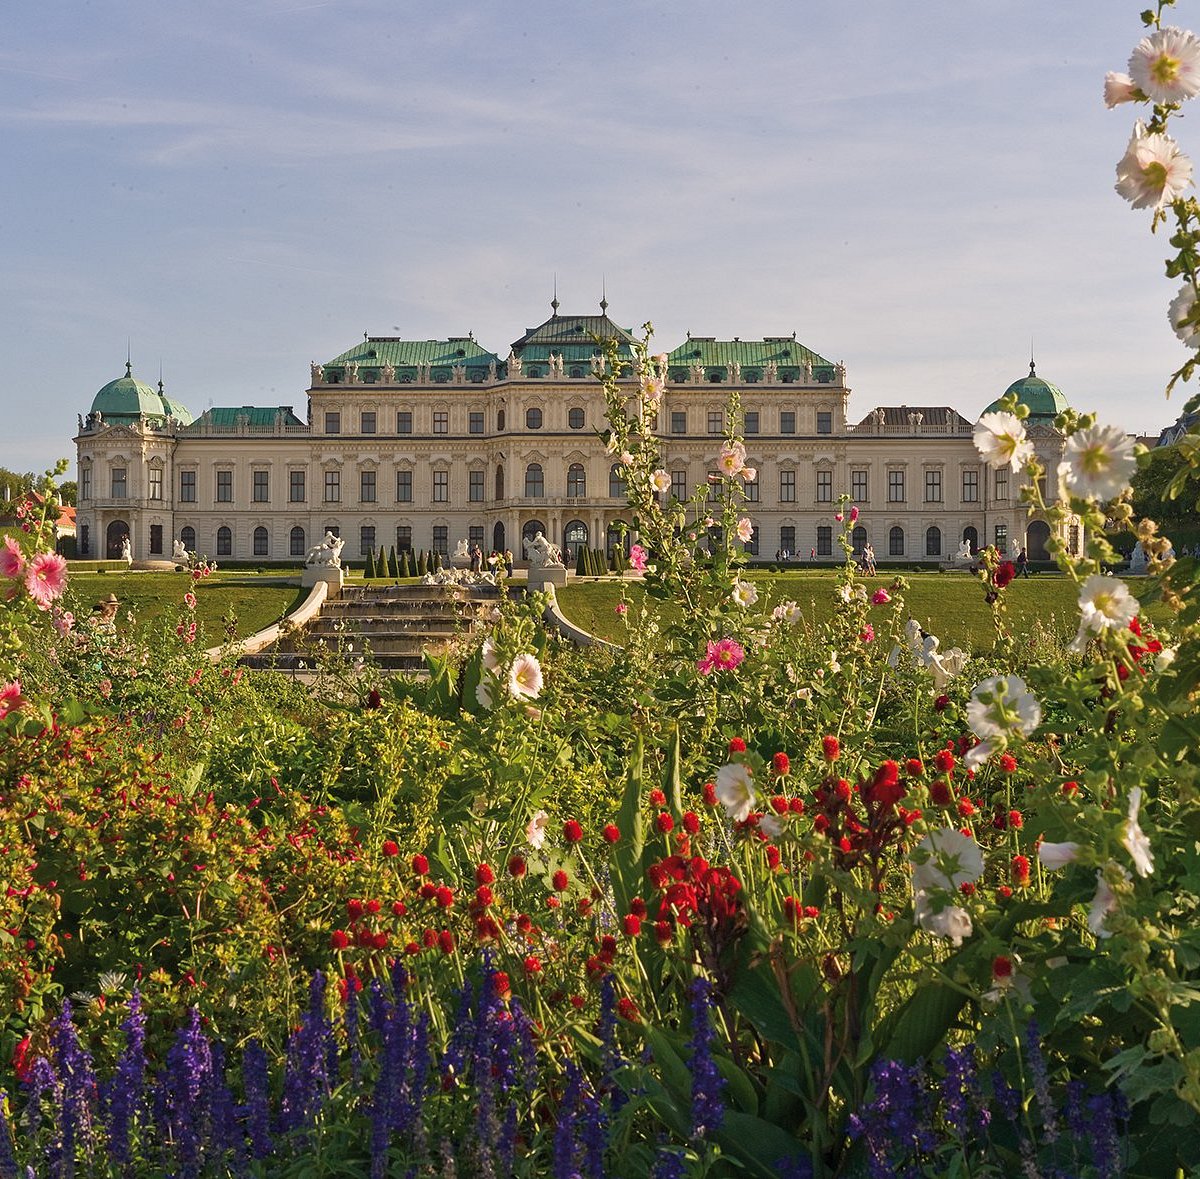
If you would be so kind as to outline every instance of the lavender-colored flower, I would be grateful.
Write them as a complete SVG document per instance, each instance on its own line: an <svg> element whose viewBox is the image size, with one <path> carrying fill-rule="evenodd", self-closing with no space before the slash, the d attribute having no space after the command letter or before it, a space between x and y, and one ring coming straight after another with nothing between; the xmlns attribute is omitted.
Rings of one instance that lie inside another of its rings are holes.
<svg viewBox="0 0 1200 1179"><path fill-rule="evenodd" d="M581 1143L583 1150L583 1171L594 1179L604 1179L606 1172L604 1163L605 1153L608 1141L608 1116L603 1104L594 1093L585 1092L582 1098L582 1116Z"/></svg>
<svg viewBox="0 0 1200 1179"><path fill-rule="evenodd" d="M496 1158L499 1174L504 1175L512 1174L515 1155L518 1124L517 1108L515 1104L510 1104L506 1112L496 1152Z"/></svg>
<svg viewBox="0 0 1200 1179"><path fill-rule="evenodd" d="M259 1043L252 1040L247 1044L242 1057L243 1083L246 1098L244 1113L253 1158L261 1160L270 1156L272 1148L270 1129L269 1081L267 1056Z"/></svg>
<svg viewBox="0 0 1200 1179"><path fill-rule="evenodd" d="M28 1140L33 1142L37 1140L43 1117L43 1100L48 1095L54 1101L58 1085L53 1067L47 1057L38 1055L33 1064L25 1113L25 1127ZM58 1145L57 1121L50 1123L56 1139L51 1145L52 1152Z"/></svg>
<svg viewBox="0 0 1200 1179"><path fill-rule="evenodd" d="M349 1051L351 1078L356 1089L361 1081L362 1067L362 1057L359 1033L359 1020L360 1010L358 996L352 991L348 991L343 1016L343 1026L346 1043Z"/></svg>
<svg viewBox="0 0 1200 1179"><path fill-rule="evenodd" d="M1087 1104L1088 1123L1086 1133L1087 1140L1090 1144L1092 1160L1100 1179L1109 1179L1120 1174L1120 1143L1117 1127L1117 1105L1109 1093L1101 1093L1090 1098Z"/></svg>
<svg viewBox="0 0 1200 1179"><path fill-rule="evenodd" d="M582 1092L582 1073L572 1061L566 1063L567 1084L559 1105L553 1142L553 1179L577 1179L578 1173L576 1165L577 1142L576 1129Z"/></svg>
<svg viewBox="0 0 1200 1179"><path fill-rule="evenodd" d="M145 1048L145 1015L142 1009L140 992L135 989L128 1002L129 1014L121 1026L125 1036L125 1047L118 1061L114 1075L105 1089L106 1128L109 1155L119 1166L127 1166L131 1159L130 1132L132 1124L140 1118L145 1102L146 1065Z"/></svg>
<svg viewBox="0 0 1200 1179"><path fill-rule="evenodd" d="M1021 1111L1021 1102L1019 1092L1007 1082L999 1071L995 1070L992 1074L992 1092L995 1103L1007 1121L1014 1123L1018 1121Z"/></svg>
<svg viewBox="0 0 1200 1179"><path fill-rule="evenodd" d="M871 1179L890 1179L898 1173L898 1161L907 1158L913 1149L935 1145L927 1118L922 1117L927 1105L923 1092L924 1073L920 1064L909 1066L897 1061L877 1061L871 1071L872 1098L849 1118L852 1138L865 1138L868 1150L868 1168Z"/></svg>
<svg viewBox="0 0 1200 1179"><path fill-rule="evenodd" d="M686 1174L686 1156L679 1149L660 1148L658 1152L653 1173L653 1179L683 1179Z"/></svg>
<svg viewBox="0 0 1200 1179"><path fill-rule="evenodd" d="M1026 1054L1026 1061L1043 1122L1043 1137L1047 1143L1053 1143L1058 1137L1056 1109L1051 1098L1047 1065L1041 1049L1039 1028L1035 1020L1030 1020L1025 1032L1024 1039Z"/></svg>
<svg viewBox="0 0 1200 1179"><path fill-rule="evenodd" d="M167 1071L161 1083L165 1097L165 1121L158 1124L159 1134L174 1145L178 1172L183 1179L189 1179L200 1174L211 1127L212 1056L210 1044L201 1030L199 1011L194 1007L190 1010L188 1021L179 1031L167 1057Z"/></svg>
<svg viewBox="0 0 1200 1179"><path fill-rule="evenodd" d="M60 1110L61 1156L65 1166L72 1170L76 1143L83 1142L90 1163L92 1147L92 1117L97 1088L96 1078L91 1057L81 1045L73 1021L70 1000L64 1000L63 1005L51 1028L51 1042L54 1053L60 1090Z"/></svg>
<svg viewBox="0 0 1200 1179"><path fill-rule="evenodd" d="M711 985L704 978L696 978L689 987L692 1018L692 1037L688 1043L691 1053L692 1092L691 1097L692 1132L694 1137L701 1138L718 1128L723 1121L725 1112L720 1074L712 1055L712 1045L715 1037L710 1020L710 1011L713 1002Z"/></svg>
<svg viewBox="0 0 1200 1179"><path fill-rule="evenodd" d="M4 1090L0 1090L0 1179L18 1179L18 1172L16 1160L12 1150L12 1135L6 1113L8 1095Z"/></svg>
<svg viewBox="0 0 1200 1179"><path fill-rule="evenodd" d="M282 1129L290 1131L306 1126L313 1118L329 1093L331 1074L336 1068L337 1050L332 1027L324 1012L325 977L318 970L311 979L309 1008L301 1017L299 1026L289 1039L281 1113Z"/></svg>
<svg viewBox="0 0 1200 1179"><path fill-rule="evenodd" d="M775 1179L813 1179L813 1165L810 1157L802 1155L797 1155L777 1160L774 1166Z"/></svg>

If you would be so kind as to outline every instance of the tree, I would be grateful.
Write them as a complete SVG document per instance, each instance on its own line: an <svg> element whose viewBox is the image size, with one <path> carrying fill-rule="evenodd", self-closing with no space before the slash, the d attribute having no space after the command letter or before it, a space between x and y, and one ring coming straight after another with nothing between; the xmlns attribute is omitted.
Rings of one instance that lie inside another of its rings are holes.
<svg viewBox="0 0 1200 1179"><path fill-rule="evenodd" d="M1134 512L1137 517L1150 517L1164 525L1185 525L1195 523L1200 504L1200 435L1188 435L1175 445L1156 448L1150 452L1145 465L1139 467L1132 480ZM1173 492L1172 498L1166 498L1169 492Z"/></svg>

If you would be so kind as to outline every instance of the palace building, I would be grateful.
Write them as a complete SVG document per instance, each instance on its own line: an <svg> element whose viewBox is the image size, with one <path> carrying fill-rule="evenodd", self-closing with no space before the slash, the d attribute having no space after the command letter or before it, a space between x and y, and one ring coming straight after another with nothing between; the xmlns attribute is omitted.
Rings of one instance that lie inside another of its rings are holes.
<svg viewBox="0 0 1200 1179"><path fill-rule="evenodd" d="M79 425L77 543L80 557L114 558L128 535L135 560L170 559L174 541L217 560L296 564L328 529L343 538L350 563L384 547L452 551L459 539L522 556L521 541L540 530L572 556L577 546L608 547L628 516L622 476L597 433L605 425L599 340L616 339L621 357L632 357L630 331L614 324L602 300L599 315L562 316L556 299L549 319L518 337L502 357L468 335L430 341L371 336L326 363L314 363L302 418L289 406L212 407L195 419L180 401L126 373L100 389ZM834 503L845 492L861 510L854 544L872 543L878 562L940 562L964 541L1045 560L1051 526L1020 502L1020 475L987 469L972 444L973 421L948 405L880 406L858 421L849 421L846 370L799 343L794 335L727 340L691 335L669 353L669 384L657 424L673 494L684 499L714 471L731 389L741 397L748 462L759 470L745 509L756 527L751 551L764 560L784 551L805 559L835 556ZM1052 421L1067 404L1060 390L1036 375L1032 362L1029 375L1009 387L1031 409L1026 428L1047 471L1056 470L1064 442ZM1078 528L1062 538L1078 551Z"/></svg>

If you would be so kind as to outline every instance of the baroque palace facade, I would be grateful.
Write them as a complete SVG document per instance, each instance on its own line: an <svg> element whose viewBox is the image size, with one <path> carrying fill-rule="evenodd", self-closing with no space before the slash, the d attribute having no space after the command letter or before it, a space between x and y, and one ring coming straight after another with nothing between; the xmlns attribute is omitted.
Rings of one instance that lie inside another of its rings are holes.
<svg viewBox="0 0 1200 1179"><path fill-rule="evenodd" d="M598 339L617 339L621 357L631 356L631 335L606 315L563 316L555 300L552 317L516 340L504 358L469 336L421 341L372 336L325 364L313 363L304 419L287 406L210 408L194 420L182 403L127 374L99 390L78 434L78 555L112 559L128 536L135 560L170 559L175 541L218 560L295 563L329 530L344 538L350 562L382 547L453 551L459 539L522 556L521 541L540 530L566 550L614 544L628 514L620 474L598 433L605 425ZM764 560L784 551L805 560L835 556L834 504L844 492L861 508L855 547L871 542L879 562L939 562L957 551L962 540L1044 560L1051 527L1020 502L1020 475L989 470L974 450L971 420L949 406L879 407L851 423L845 370L789 337L722 340L691 335L669 354L669 382L658 429L673 493L684 499L714 471L731 389L739 391L749 463L759 470L745 509L756 527L752 551ZM1026 428L1046 469L1055 470L1064 443L1052 420L1067 403L1058 389L1035 375L1010 385L1031 410ZM1078 550L1078 529L1062 538Z"/></svg>

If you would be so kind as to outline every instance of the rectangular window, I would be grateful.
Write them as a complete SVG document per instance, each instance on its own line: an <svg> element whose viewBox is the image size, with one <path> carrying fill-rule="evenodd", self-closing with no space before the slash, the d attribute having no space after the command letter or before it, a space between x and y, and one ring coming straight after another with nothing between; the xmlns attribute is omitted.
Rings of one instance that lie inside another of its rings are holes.
<svg viewBox="0 0 1200 1179"><path fill-rule="evenodd" d="M328 503L331 502L340 502L340 472L336 470L327 470L324 475L324 501Z"/></svg>
<svg viewBox="0 0 1200 1179"><path fill-rule="evenodd" d="M672 410L670 417L671 434L686 434L687 430L687 415L686 411L676 410Z"/></svg>
<svg viewBox="0 0 1200 1179"><path fill-rule="evenodd" d="M233 472L229 470L218 470L216 474L216 502L233 502Z"/></svg>
<svg viewBox="0 0 1200 1179"><path fill-rule="evenodd" d="M197 498L196 489L196 471L182 470L180 474L180 502L195 503Z"/></svg>
<svg viewBox="0 0 1200 1179"><path fill-rule="evenodd" d="M780 481L779 498L780 502L792 503L796 501L796 471L784 469L780 471Z"/></svg>
<svg viewBox="0 0 1200 1179"><path fill-rule="evenodd" d="M123 499L127 497L127 469L123 467L119 467L111 469L111 498L116 499Z"/></svg>
<svg viewBox="0 0 1200 1179"><path fill-rule="evenodd" d="M265 470L254 470L252 474L252 502L261 503L269 502L269 472Z"/></svg>
<svg viewBox="0 0 1200 1179"><path fill-rule="evenodd" d="M794 526L782 526L780 530L780 548L783 553L794 554L795 550L796 534L796 530Z"/></svg>
<svg viewBox="0 0 1200 1179"><path fill-rule="evenodd" d="M397 502L411 502L413 497L413 483L412 472L408 470L397 470L396 474L397 478L396 495Z"/></svg>
<svg viewBox="0 0 1200 1179"><path fill-rule="evenodd" d="M710 435L721 435L724 431L724 416L722 410L710 410L707 414L707 430Z"/></svg>
<svg viewBox="0 0 1200 1179"><path fill-rule="evenodd" d="M360 503L373 503L377 501L376 486L376 471L360 471Z"/></svg>
<svg viewBox="0 0 1200 1179"><path fill-rule="evenodd" d="M780 416L780 434L796 434L796 413L793 411L781 411Z"/></svg>
<svg viewBox="0 0 1200 1179"><path fill-rule="evenodd" d="M469 413L469 434L480 435L484 433L484 413L481 411Z"/></svg>
<svg viewBox="0 0 1200 1179"><path fill-rule="evenodd" d="M306 474L304 470L294 470L289 471L289 502L296 503L304 503L306 496Z"/></svg>
<svg viewBox="0 0 1200 1179"><path fill-rule="evenodd" d="M687 471L683 469L671 470L671 495L681 502L688 499Z"/></svg>
<svg viewBox="0 0 1200 1179"><path fill-rule="evenodd" d="M998 500L1007 500L1009 497L1009 481L1008 477L1009 473L1008 469L1001 469L996 471L995 476L995 498Z"/></svg>
<svg viewBox="0 0 1200 1179"><path fill-rule="evenodd" d="M995 524L994 541L995 547L1000 554L1007 554L1007 525L1003 524Z"/></svg>
<svg viewBox="0 0 1200 1179"><path fill-rule="evenodd" d="M940 503L942 499L942 474L940 470L926 469L925 474L925 503Z"/></svg>
<svg viewBox="0 0 1200 1179"><path fill-rule="evenodd" d="M448 551L448 526L441 525L433 527L433 540L432 545L433 551L445 556Z"/></svg>
<svg viewBox="0 0 1200 1179"><path fill-rule="evenodd" d="M888 501L895 503L905 501L905 485L904 472L900 470L889 470L888 475Z"/></svg>
<svg viewBox="0 0 1200 1179"><path fill-rule="evenodd" d="M161 555L163 552L163 526L160 524L151 524L149 530L149 552L153 555Z"/></svg>
<svg viewBox="0 0 1200 1179"><path fill-rule="evenodd" d="M748 435L759 434L759 411L746 411L744 415L744 433Z"/></svg>
<svg viewBox="0 0 1200 1179"><path fill-rule="evenodd" d="M375 434L377 431L377 416L375 411L363 411L361 417L360 432L363 434Z"/></svg>
<svg viewBox="0 0 1200 1179"><path fill-rule="evenodd" d="M161 468L157 467L150 467L148 473L148 498L151 500L161 501L163 498L163 473Z"/></svg>
<svg viewBox="0 0 1200 1179"><path fill-rule="evenodd" d="M829 470L819 470L816 474L816 501L822 503L832 502L832 483L833 473Z"/></svg>
<svg viewBox="0 0 1200 1179"><path fill-rule="evenodd" d="M88 465L80 469L80 499L82 503L91 499L91 469Z"/></svg>
<svg viewBox="0 0 1200 1179"><path fill-rule="evenodd" d="M324 416L325 422L325 434L340 434L340 411L327 411Z"/></svg>
<svg viewBox="0 0 1200 1179"><path fill-rule="evenodd" d="M477 470L473 470L469 472L469 493L468 498L470 502L483 502L484 498L484 484L485 472Z"/></svg>
<svg viewBox="0 0 1200 1179"><path fill-rule="evenodd" d="M979 498L978 471L974 470L963 470L962 475L962 502L967 503L977 503Z"/></svg>
<svg viewBox="0 0 1200 1179"><path fill-rule="evenodd" d="M468 529L468 541L471 546L479 545L482 548L484 541L484 527L481 525L471 525Z"/></svg>
<svg viewBox="0 0 1200 1179"><path fill-rule="evenodd" d="M359 555L364 557L375 552L375 527L372 525L362 525L360 528L360 546Z"/></svg>
<svg viewBox="0 0 1200 1179"><path fill-rule="evenodd" d="M412 549L412 529L410 525L398 525L396 529L396 547L398 552Z"/></svg>
<svg viewBox="0 0 1200 1179"><path fill-rule="evenodd" d="M816 553L818 557L827 557L832 556L832 527L827 525L822 525L817 527L817 536Z"/></svg>
<svg viewBox="0 0 1200 1179"><path fill-rule="evenodd" d="M449 416L447 411L438 411L433 413L433 434L448 434L448 422Z"/></svg>
<svg viewBox="0 0 1200 1179"><path fill-rule="evenodd" d="M449 472L444 470L437 470L433 472L433 502L444 503L449 501L448 488Z"/></svg>
<svg viewBox="0 0 1200 1179"><path fill-rule="evenodd" d="M816 416L817 420L817 435L827 435L832 433L832 413L828 411L819 411Z"/></svg>
<svg viewBox="0 0 1200 1179"><path fill-rule="evenodd" d="M746 502L755 503L759 502L759 483L757 479L743 484Z"/></svg>
<svg viewBox="0 0 1200 1179"><path fill-rule="evenodd" d="M397 411L397 433L403 435L413 434L413 416L411 411Z"/></svg>
<svg viewBox="0 0 1200 1179"><path fill-rule="evenodd" d="M708 499L715 500L720 497L720 493L722 477L720 471L716 470L711 470L707 472L708 491Z"/></svg>
<svg viewBox="0 0 1200 1179"><path fill-rule="evenodd" d="M866 503L868 499L868 470L852 470L851 475L851 492L852 500L856 503Z"/></svg>

